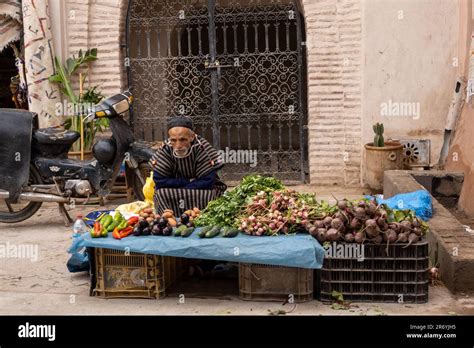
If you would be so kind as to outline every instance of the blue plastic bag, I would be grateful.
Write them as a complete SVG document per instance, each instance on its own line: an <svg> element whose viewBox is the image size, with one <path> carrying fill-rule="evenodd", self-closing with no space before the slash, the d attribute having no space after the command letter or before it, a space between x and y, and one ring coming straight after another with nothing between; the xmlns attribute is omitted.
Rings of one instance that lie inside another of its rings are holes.
<svg viewBox="0 0 474 348"><path fill-rule="evenodd" d="M71 273L81 272L85 271L89 271L90 265L89 257L87 251L86 247L84 245L82 236L73 238L72 246L68 249L68 253L72 254L68 261L66 266Z"/></svg>
<svg viewBox="0 0 474 348"><path fill-rule="evenodd" d="M384 199L379 196L374 196L378 204L386 204L389 208L394 209L405 210L409 209L414 211L416 215L423 220L426 221L432 217L432 201L430 193L424 190L418 190L413 192L398 194L388 199Z"/></svg>
<svg viewBox="0 0 474 348"><path fill-rule="evenodd" d="M90 267L90 263L87 251L84 247L80 251L73 253L69 260L67 262L67 267L69 271L69 272L73 273L80 272L89 271Z"/></svg>

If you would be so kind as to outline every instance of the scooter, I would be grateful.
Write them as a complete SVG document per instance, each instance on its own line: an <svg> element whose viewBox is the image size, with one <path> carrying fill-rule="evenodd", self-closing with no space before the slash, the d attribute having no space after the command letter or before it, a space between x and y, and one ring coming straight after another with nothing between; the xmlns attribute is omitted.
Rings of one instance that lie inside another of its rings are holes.
<svg viewBox="0 0 474 348"><path fill-rule="evenodd" d="M97 104L85 118L85 121L103 117L108 117L112 134L111 138L97 141L92 148L94 159L85 161L68 159L67 155L72 145L81 136L78 132L53 128L38 129L38 116L30 111L11 109L0 109L0 193L0 222L15 223L28 219L35 214L44 202L56 202L66 225L69 226L72 221L66 209L66 205L73 208L76 204L101 203L111 191L123 162L125 162L125 173L127 182L131 187L128 193L143 201L142 189L149 171L148 162L154 152L152 144L141 141L135 141L132 131L123 117L130 109L133 98L130 92L126 91L106 99Z"/></svg>

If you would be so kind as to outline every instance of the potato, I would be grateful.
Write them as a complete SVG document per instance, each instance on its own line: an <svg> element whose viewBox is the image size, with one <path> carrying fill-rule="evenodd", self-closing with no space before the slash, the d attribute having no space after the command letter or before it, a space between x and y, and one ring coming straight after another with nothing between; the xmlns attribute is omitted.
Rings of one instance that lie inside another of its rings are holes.
<svg viewBox="0 0 474 348"><path fill-rule="evenodd" d="M168 212L164 212L162 216L164 218L168 218L166 219L170 218L173 218L173 214L167 211Z"/></svg>
<svg viewBox="0 0 474 348"><path fill-rule="evenodd" d="M200 214L200 209L196 207L195 208L194 206L193 211L198 214L199 212Z"/></svg>
<svg viewBox="0 0 474 348"><path fill-rule="evenodd" d="M142 211L145 213L150 214L154 213L153 208L147 208Z"/></svg>
<svg viewBox="0 0 474 348"><path fill-rule="evenodd" d="M141 213L140 216L146 219L147 218L149 217L149 214L147 213Z"/></svg>
<svg viewBox="0 0 474 348"><path fill-rule="evenodd" d="M160 214L155 214L155 219L159 219L161 217Z"/></svg>
<svg viewBox="0 0 474 348"><path fill-rule="evenodd" d="M177 223L177 221L173 218L168 218L168 224L172 227L176 227Z"/></svg>
<svg viewBox="0 0 474 348"><path fill-rule="evenodd" d="M146 221L149 223L152 223L154 219L153 217L149 217L147 219L146 217Z"/></svg>
<svg viewBox="0 0 474 348"><path fill-rule="evenodd" d="M165 209L164 212L164 213L169 212L173 215L174 215L174 214L173 210L169 209Z"/></svg>
<svg viewBox="0 0 474 348"><path fill-rule="evenodd" d="M192 222L194 219L194 217L190 216L189 218L189 222Z"/></svg>
<svg viewBox="0 0 474 348"><path fill-rule="evenodd" d="M191 216L193 212L193 210L187 210L183 213L189 216Z"/></svg>

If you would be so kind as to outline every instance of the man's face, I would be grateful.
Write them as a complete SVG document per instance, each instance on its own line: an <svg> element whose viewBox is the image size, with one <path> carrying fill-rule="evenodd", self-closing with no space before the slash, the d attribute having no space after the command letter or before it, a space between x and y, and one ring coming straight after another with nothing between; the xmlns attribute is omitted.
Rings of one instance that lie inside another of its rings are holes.
<svg viewBox="0 0 474 348"><path fill-rule="evenodd" d="M168 130L170 144L177 155L182 156L186 154L191 146L191 142L193 141L195 135L193 131L187 128L183 127L174 127Z"/></svg>

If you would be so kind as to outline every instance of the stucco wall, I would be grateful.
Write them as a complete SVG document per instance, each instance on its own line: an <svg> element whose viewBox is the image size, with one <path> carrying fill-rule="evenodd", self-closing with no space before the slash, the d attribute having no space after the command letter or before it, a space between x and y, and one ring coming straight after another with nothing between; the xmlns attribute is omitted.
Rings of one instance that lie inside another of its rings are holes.
<svg viewBox="0 0 474 348"><path fill-rule="evenodd" d="M431 139L431 163L437 163L442 143L447 114L457 78L459 21L459 0L366 0L364 8L364 49L363 132L364 143L373 141L372 123L383 122L385 127L385 136L400 139ZM410 116L397 116L394 102L403 103L418 103L411 106L419 106L419 115L416 115L416 107ZM382 104L393 106L391 116L381 116Z"/></svg>

